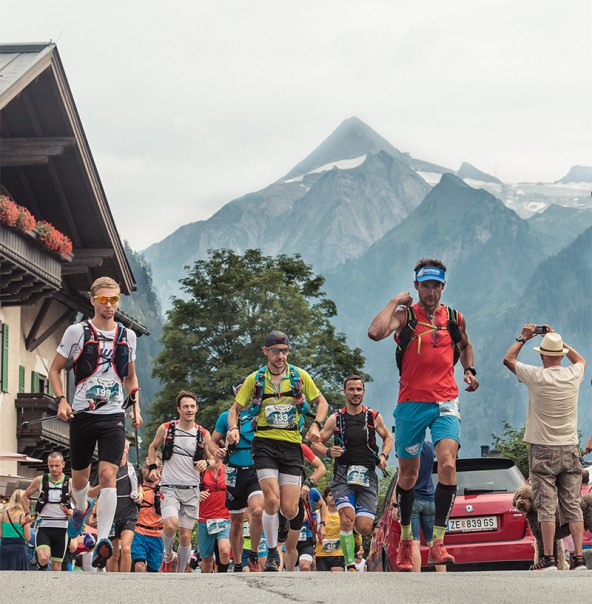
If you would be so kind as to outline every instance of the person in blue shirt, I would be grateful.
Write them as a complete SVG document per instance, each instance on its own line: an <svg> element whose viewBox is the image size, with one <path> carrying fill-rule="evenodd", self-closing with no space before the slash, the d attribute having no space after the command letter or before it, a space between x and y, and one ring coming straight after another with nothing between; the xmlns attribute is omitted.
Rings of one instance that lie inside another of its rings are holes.
<svg viewBox="0 0 592 604"><path fill-rule="evenodd" d="M435 519L435 492L433 480L433 467L435 456L434 444L430 441L425 440L420 454L420 465L418 477L415 487L415 499L413 504L411 520L413 536L413 572L421 572L421 559L420 546L421 538L420 529L423 533L424 543L430 543L433 537L433 530ZM436 572L446 572L446 565L435 565Z"/></svg>
<svg viewBox="0 0 592 604"><path fill-rule="evenodd" d="M226 437L229 431L228 418L228 411L223 412L218 418L211 437L210 452L216 459L224 459L227 455L226 468L226 478L227 492L226 505L231 517L230 539L234 560L234 572L242 572L243 566L236 561L241 561L244 540L243 533L243 526L246 510L249 510L251 547L248 558L250 572L261 572L258 554L262 531L262 515L264 507L264 498L257 476L251 453L251 446L254 435L253 419L246 409L240 413L239 429L240 439L236 445L226 447ZM235 396L242 386L242 382L233 389Z"/></svg>

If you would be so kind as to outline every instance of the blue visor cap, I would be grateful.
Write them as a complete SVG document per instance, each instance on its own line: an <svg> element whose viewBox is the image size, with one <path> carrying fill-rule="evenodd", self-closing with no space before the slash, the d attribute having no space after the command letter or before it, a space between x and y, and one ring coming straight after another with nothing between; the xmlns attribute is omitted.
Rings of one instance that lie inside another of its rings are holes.
<svg viewBox="0 0 592 604"><path fill-rule="evenodd" d="M425 266L416 271L415 275L415 279L417 282L421 282L429 280L435 280L440 282L445 283L445 271L441 268L430 266Z"/></svg>

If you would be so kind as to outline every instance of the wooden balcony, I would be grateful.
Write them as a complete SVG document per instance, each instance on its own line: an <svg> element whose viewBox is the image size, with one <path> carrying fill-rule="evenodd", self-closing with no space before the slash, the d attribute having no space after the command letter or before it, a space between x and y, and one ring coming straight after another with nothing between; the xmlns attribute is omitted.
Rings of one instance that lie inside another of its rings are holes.
<svg viewBox="0 0 592 604"><path fill-rule="evenodd" d="M0 306L20 306L33 304L59 290L62 282L62 264L59 257L45 249L33 236L0 223L0 278L2 285L0 292Z"/></svg>

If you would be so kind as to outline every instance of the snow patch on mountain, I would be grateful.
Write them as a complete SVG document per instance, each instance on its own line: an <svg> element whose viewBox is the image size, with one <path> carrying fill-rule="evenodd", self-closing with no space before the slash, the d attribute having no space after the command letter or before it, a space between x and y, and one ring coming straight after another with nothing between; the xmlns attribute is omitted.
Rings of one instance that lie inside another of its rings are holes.
<svg viewBox="0 0 592 604"><path fill-rule="evenodd" d="M335 168L337 169L344 170L352 169L358 167L363 164L366 159L366 154L355 158L336 161L325 164L307 173L308 174L316 174L331 170ZM285 180L284 183L293 183L300 182L305 178L306 174L298 177Z"/></svg>

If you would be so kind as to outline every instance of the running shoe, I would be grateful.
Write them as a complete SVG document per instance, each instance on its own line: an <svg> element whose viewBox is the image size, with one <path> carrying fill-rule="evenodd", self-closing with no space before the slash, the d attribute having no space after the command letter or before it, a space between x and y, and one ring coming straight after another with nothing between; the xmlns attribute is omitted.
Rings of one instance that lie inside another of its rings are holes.
<svg viewBox="0 0 592 604"><path fill-rule="evenodd" d="M346 572L357 572L357 568L356 568L355 564L348 564L346 567Z"/></svg>
<svg viewBox="0 0 592 604"><path fill-rule="evenodd" d="M455 559L452 555L448 553L441 539L437 539L433 541L433 542L429 550L428 559L428 564L433 565L440 565L453 564L455 563Z"/></svg>
<svg viewBox="0 0 592 604"><path fill-rule="evenodd" d="M233 572L240 573L244 572L243 571L243 567L241 563L241 565L235 564L234 564L233 568Z"/></svg>
<svg viewBox="0 0 592 604"><path fill-rule="evenodd" d="M248 564L250 572L262 572L262 570L259 562L258 557L254 558L250 556L249 555Z"/></svg>
<svg viewBox="0 0 592 604"><path fill-rule="evenodd" d="M558 570L555 558L554 556L542 556L536 564L531 565L530 570L535 571L556 571Z"/></svg>
<svg viewBox="0 0 592 604"><path fill-rule="evenodd" d="M264 572L279 572L280 560L279 554L276 550L276 552L268 554L268 557L264 568Z"/></svg>
<svg viewBox="0 0 592 604"><path fill-rule="evenodd" d="M95 502L92 498L88 498L88 505L86 511L82 512L75 508L68 522L67 533L70 538L73 539L79 536L87 519L94 507Z"/></svg>
<svg viewBox="0 0 592 604"><path fill-rule="evenodd" d="M578 556L572 555L570 561L570 570L588 570L583 556Z"/></svg>
<svg viewBox="0 0 592 604"><path fill-rule="evenodd" d="M170 556L166 554L164 554L162 563L159 572L162 573L172 573L172 556Z"/></svg>
<svg viewBox="0 0 592 604"><path fill-rule="evenodd" d="M408 572L412 571L413 567L412 555L413 545L413 540L400 539L396 561L396 565L400 572Z"/></svg>
<svg viewBox="0 0 592 604"><path fill-rule="evenodd" d="M93 555L92 565L94 568L101 569L105 567L108 559L111 558L113 551L113 547L111 542L108 538L104 538L99 540L94 550Z"/></svg>

